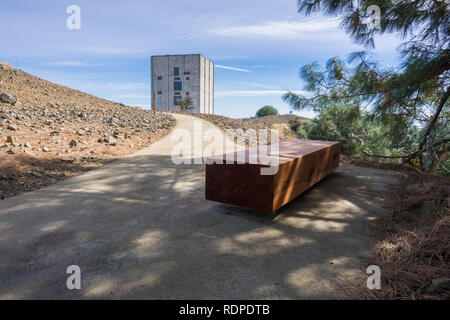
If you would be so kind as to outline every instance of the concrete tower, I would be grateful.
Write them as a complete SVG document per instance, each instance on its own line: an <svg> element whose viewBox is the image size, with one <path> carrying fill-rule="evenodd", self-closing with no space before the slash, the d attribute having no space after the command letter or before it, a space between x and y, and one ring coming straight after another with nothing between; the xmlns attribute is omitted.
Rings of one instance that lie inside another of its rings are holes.
<svg viewBox="0 0 450 320"><path fill-rule="evenodd" d="M197 113L214 114L214 63L200 54L192 54L190 55L173 55L151 56L152 80L152 90L155 94L156 109L159 111L175 111L179 110L177 101L189 96L193 99L196 108L191 111Z"/></svg>

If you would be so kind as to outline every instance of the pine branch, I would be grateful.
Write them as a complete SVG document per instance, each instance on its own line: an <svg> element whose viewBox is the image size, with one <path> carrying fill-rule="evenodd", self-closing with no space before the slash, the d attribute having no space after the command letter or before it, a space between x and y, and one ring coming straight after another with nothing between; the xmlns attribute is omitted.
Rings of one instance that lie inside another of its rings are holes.
<svg viewBox="0 0 450 320"><path fill-rule="evenodd" d="M419 149L411 153L406 155L394 156L381 155L375 154L371 154L367 153L364 149L365 142L362 138L352 133L351 134L352 138L355 138L359 140L361 144L361 150L363 154L369 157L373 157L387 159L404 159L402 163L408 162L419 154L423 152L421 149ZM450 139L444 139L442 140L437 142L433 144L433 148L450 142Z"/></svg>

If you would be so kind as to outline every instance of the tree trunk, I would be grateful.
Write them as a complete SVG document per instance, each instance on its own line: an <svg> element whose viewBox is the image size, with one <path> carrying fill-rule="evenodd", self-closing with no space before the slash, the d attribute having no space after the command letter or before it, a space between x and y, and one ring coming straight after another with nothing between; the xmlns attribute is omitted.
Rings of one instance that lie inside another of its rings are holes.
<svg viewBox="0 0 450 320"><path fill-rule="evenodd" d="M436 111L430 121L424 133L423 139L421 141L419 145L419 150L422 150L426 142L427 138L431 131L433 126L437 120L444 106L450 95L450 88L449 86L444 94L441 98L438 106Z"/></svg>

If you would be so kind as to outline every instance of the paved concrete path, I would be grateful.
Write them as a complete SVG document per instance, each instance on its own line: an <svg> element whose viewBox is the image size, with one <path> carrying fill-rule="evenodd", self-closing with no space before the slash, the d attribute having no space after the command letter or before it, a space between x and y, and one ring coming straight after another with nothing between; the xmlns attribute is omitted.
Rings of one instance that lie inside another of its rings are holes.
<svg viewBox="0 0 450 320"><path fill-rule="evenodd" d="M105 167L33 192L13 197L0 202L0 299L134 298L143 299L247 299L348 298L352 296L343 288L353 284L364 285L365 276L361 253L370 246L373 240L367 235L368 220L384 212L374 195L396 181L396 173L344 165L309 191L281 209L276 217L270 218L242 209L204 200L204 165L174 165L169 155L174 144L169 135L148 148ZM66 287L66 268L71 265L79 265L82 273L82 290L69 291ZM177 129L192 130L195 118L177 115ZM212 128L212 124L202 121L204 128Z"/></svg>

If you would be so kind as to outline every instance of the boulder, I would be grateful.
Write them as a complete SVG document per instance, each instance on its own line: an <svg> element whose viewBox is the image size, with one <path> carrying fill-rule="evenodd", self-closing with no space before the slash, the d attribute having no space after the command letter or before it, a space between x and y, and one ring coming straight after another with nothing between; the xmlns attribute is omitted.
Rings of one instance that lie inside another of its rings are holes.
<svg viewBox="0 0 450 320"><path fill-rule="evenodd" d="M0 93L0 102L9 104L13 105L15 104L17 100L11 95L7 93Z"/></svg>
<svg viewBox="0 0 450 320"><path fill-rule="evenodd" d="M77 141L76 140L72 140L69 142L69 146L72 148L76 147L77 145Z"/></svg>
<svg viewBox="0 0 450 320"><path fill-rule="evenodd" d="M117 144L117 139L113 137L110 137L109 141L109 145L112 146L116 146Z"/></svg>
<svg viewBox="0 0 450 320"><path fill-rule="evenodd" d="M31 174L32 175L35 177L42 177L42 174L37 171L32 171Z"/></svg>

